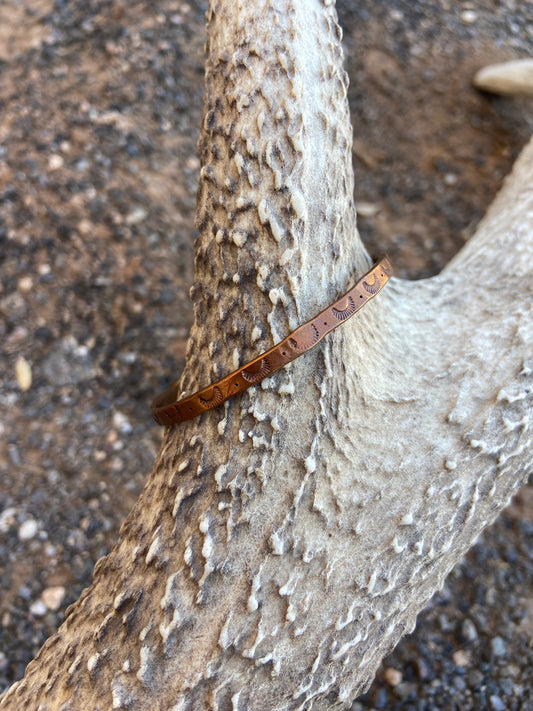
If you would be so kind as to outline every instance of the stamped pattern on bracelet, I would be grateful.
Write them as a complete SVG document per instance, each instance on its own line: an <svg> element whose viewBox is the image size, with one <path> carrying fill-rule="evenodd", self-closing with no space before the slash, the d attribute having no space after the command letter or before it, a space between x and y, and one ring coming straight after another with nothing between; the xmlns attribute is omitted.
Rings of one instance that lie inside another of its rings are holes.
<svg viewBox="0 0 533 711"><path fill-rule="evenodd" d="M210 398L204 398L198 395L198 399L202 407L206 409L211 409L216 407L224 401L224 397L221 391L218 387L214 386L213 389L212 394Z"/></svg>
<svg viewBox="0 0 533 711"><path fill-rule="evenodd" d="M381 286L380 281L374 273L372 281L364 279L363 285L367 292L371 294L375 294L380 290Z"/></svg>
<svg viewBox="0 0 533 711"><path fill-rule="evenodd" d="M257 363L253 366L242 371L241 376L242 374L243 379L252 384L260 381L264 378L270 373L271 369L270 363L267 358L262 358L260 362Z"/></svg>
<svg viewBox="0 0 533 711"><path fill-rule="evenodd" d="M355 313L356 309L355 301L352 296L348 296L348 297L339 301L336 306L332 307L331 311L333 315L336 319L340 321L344 321Z"/></svg>
<svg viewBox="0 0 533 711"><path fill-rule="evenodd" d="M291 348L298 351L304 351L312 347L319 339L319 332L315 325L312 323L307 325L307 327L302 332L298 334L297 338L291 337L288 342Z"/></svg>

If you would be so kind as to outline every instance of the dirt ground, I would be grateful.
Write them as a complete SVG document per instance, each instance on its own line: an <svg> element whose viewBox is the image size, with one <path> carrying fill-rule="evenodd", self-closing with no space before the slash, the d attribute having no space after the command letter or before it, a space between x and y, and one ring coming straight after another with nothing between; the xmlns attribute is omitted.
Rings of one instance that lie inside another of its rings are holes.
<svg viewBox="0 0 533 711"><path fill-rule="evenodd" d="M108 551L152 466L161 436L149 417L148 402L181 371L192 314L187 292L192 281L195 194L199 168L196 146L202 111L205 2L173 0L1 0L0 17L0 691L22 675L26 664L61 622L64 610L90 582L94 562ZM470 236L533 130L533 100L494 98L474 90L470 82L475 71L486 64L531 55L533 44L533 2L529 0L339 1L354 131L354 159L360 231L371 253L389 252L399 276L416 279L436 274ZM518 711L533 710L533 488L527 486L459 566L422 615L416 628L386 661L370 692L355 702L352 709Z"/></svg>

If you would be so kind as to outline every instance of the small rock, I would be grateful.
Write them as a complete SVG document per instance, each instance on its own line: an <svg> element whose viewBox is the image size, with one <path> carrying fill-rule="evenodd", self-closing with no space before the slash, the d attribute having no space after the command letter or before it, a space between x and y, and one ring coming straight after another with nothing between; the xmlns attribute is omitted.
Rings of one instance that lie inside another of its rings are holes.
<svg viewBox="0 0 533 711"><path fill-rule="evenodd" d="M37 534L38 530L38 523L33 519L29 519L24 522L21 525L18 532L18 536L20 541L26 541L31 539Z"/></svg>
<svg viewBox="0 0 533 711"><path fill-rule="evenodd" d="M379 688L375 694L373 701L373 705L375 709L386 709L388 700L387 697L387 693L385 688Z"/></svg>
<svg viewBox="0 0 533 711"><path fill-rule="evenodd" d="M462 21L466 24L473 24L477 19L477 14L472 10L464 10L461 14L460 16Z"/></svg>
<svg viewBox="0 0 533 711"><path fill-rule="evenodd" d="M133 209L126 217L126 223L129 225L133 225L138 224L142 222L146 219L147 215L147 211L142 207L138 206Z"/></svg>
<svg viewBox="0 0 533 711"><path fill-rule="evenodd" d="M494 711L506 711L506 707L507 708L505 704L500 697L495 695L491 695L490 697L490 701L491 709Z"/></svg>
<svg viewBox="0 0 533 711"><path fill-rule="evenodd" d="M33 602L30 606L29 610L32 615L40 617L46 614L47 610L46 606L43 601L40 599Z"/></svg>
<svg viewBox="0 0 533 711"><path fill-rule="evenodd" d="M453 630L453 625L444 613L443 615L443 613L438 616L439 623L442 631L447 632Z"/></svg>
<svg viewBox="0 0 533 711"><path fill-rule="evenodd" d="M491 640L491 649L493 654L498 657L502 657L506 655L506 646L504 641L501 637L497 636Z"/></svg>
<svg viewBox="0 0 533 711"><path fill-rule="evenodd" d="M508 696L513 696L515 686L512 680L507 678L502 678L499 682L500 687L504 694Z"/></svg>
<svg viewBox="0 0 533 711"><path fill-rule="evenodd" d="M459 690L464 691L466 688L466 683L465 679L461 676L458 675L453 678L453 683L455 688Z"/></svg>
<svg viewBox="0 0 533 711"><path fill-rule="evenodd" d="M385 670L384 674L384 678L390 686L395 687L399 685L402 681L402 673L398 670L392 667L390 667Z"/></svg>
<svg viewBox="0 0 533 711"><path fill-rule="evenodd" d="M483 675L481 671L477 669L474 669L469 672L467 677L469 686L474 690L478 688L482 685L484 679Z"/></svg>
<svg viewBox="0 0 533 711"><path fill-rule="evenodd" d="M6 533L9 529L15 522L15 519L17 511L14 507L10 507L3 510L0 514L0 533Z"/></svg>
<svg viewBox="0 0 533 711"><path fill-rule="evenodd" d="M466 667L469 665L470 661L469 655L466 651L462 650L457 650L453 655L453 660L456 667Z"/></svg>
<svg viewBox="0 0 533 711"><path fill-rule="evenodd" d="M488 605L496 605L498 602L498 593L495 587L489 587L486 592L485 599L485 603Z"/></svg>
<svg viewBox="0 0 533 711"><path fill-rule="evenodd" d="M473 622L469 619L465 619L462 625L461 629L464 640L470 642L474 642L478 637L477 631L475 626Z"/></svg>
<svg viewBox="0 0 533 711"><path fill-rule="evenodd" d="M403 682L397 686L394 691L395 694L399 699L408 700L406 699L413 700L417 697L417 685L412 682Z"/></svg>
<svg viewBox="0 0 533 711"><path fill-rule="evenodd" d="M490 65L478 71L474 78L473 82L475 87L484 91L500 95L522 95L533 96L533 59L521 59L498 64Z"/></svg>
<svg viewBox="0 0 533 711"><path fill-rule="evenodd" d="M502 673L505 674L510 677L515 679L519 678L520 674L520 668L515 664L510 663L502 669Z"/></svg>
<svg viewBox="0 0 533 711"><path fill-rule="evenodd" d="M355 206L358 217L364 217L368 218L376 216L382 209L380 203L362 202L357 202Z"/></svg>
<svg viewBox="0 0 533 711"><path fill-rule="evenodd" d="M415 667L418 676L420 680L424 681L431 680L432 672L429 666L423 658L420 657L415 660Z"/></svg>
<svg viewBox="0 0 533 711"><path fill-rule="evenodd" d="M89 234L94 231L94 224L86 219L82 219L78 224L77 228L80 234L85 236Z"/></svg>
<svg viewBox="0 0 533 711"><path fill-rule="evenodd" d="M66 591L65 587L61 586L54 586L45 589L42 593L41 598L43 602L47 609L55 611L58 610L62 603L65 596Z"/></svg>
<svg viewBox="0 0 533 711"><path fill-rule="evenodd" d="M8 445L8 453L12 463L16 467L20 467L21 463L21 459L19 450L16 444L12 443Z"/></svg>
<svg viewBox="0 0 533 711"><path fill-rule="evenodd" d="M27 360L21 356L17 360L15 366L16 378L20 389L25 393L31 387L32 381L32 371L31 366Z"/></svg>
<svg viewBox="0 0 533 711"><path fill-rule="evenodd" d="M57 170L62 168L64 164L64 160L62 156L58 154L52 154L49 158L48 165L48 169L52 171Z"/></svg>
<svg viewBox="0 0 533 711"><path fill-rule="evenodd" d="M186 163L186 167L190 170L194 171L199 169L200 167L200 162L197 156L192 156L187 159Z"/></svg>
<svg viewBox="0 0 533 711"><path fill-rule="evenodd" d="M128 434L132 431L132 427L127 417L122 413L116 410L113 415L113 426L120 431L121 434Z"/></svg>
<svg viewBox="0 0 533 711"><path fill-rule="evenodd" d="M20 292L27 293L33 288L33 280L30 275L29 276L21 277L18 281L18 288Z"/></svg>

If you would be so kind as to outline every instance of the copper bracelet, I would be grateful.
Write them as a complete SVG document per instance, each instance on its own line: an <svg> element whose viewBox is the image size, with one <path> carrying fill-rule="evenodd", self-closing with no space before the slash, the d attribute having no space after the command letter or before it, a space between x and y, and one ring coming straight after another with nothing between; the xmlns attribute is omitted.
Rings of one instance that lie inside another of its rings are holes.
<svg viewBox="0 0 533 711"><path fill-rule="evenodd" d="M270 349L225 377L190 396L179 400L179 381L175 381L151 403L151 413L156 423L162 426L183 422L218 406L230 398L258 383L318 344L323 337L352 316L383 288L392 274L392 268L388 257L384 257L344 295L310 321L300 326L282 341Z"/></svg>

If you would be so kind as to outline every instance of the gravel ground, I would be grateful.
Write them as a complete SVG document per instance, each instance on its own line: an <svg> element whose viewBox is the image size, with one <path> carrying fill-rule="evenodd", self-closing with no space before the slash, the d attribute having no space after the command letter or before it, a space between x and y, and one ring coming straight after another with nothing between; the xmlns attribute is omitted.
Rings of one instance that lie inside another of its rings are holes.
<svg viewBox="0 0 533 711"><path fill-rule="evenodd" d="M150 419L147 404L182 368L191 312L187 294L192 280L195 193L199 168L195 145L201 118L205 2L118 0L2 0L0 7L0 567L0 690L22 676L26 664L62 621L64 610L90 582L94 562L108 551L152 466L161 435ZM474 71L488 63L527 56L533 43L533 3L508 1L343 2L337 4L344 31L355 134L354 155L361 231L372 253L388 249L401 276L418 278L436 273L468 238L533 129L533 101L485 97L469 86ZM533 710L533 487L527 487L467 556L420 617L417 627L385 662L370 692L355 702L353 709L496 711Z"/></svg>

